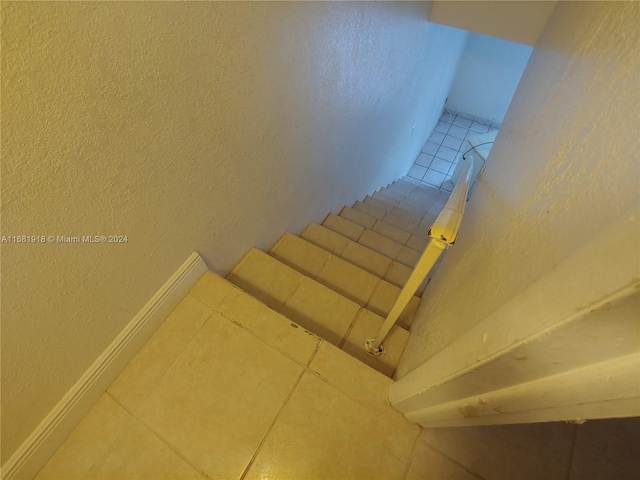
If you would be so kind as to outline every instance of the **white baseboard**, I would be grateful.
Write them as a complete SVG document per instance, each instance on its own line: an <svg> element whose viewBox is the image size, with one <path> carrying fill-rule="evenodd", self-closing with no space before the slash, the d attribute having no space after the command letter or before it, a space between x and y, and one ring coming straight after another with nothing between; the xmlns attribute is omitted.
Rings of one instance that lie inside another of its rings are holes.
<svg viewBox="0 0 640 480"><path fill-rule="evenodd" d="M1 479L32 479L39 471L103 393L203 274L207 271L206 265L198 253L194 252L134 317L131 321L102 353L55 407L2 467Z"/></svg>

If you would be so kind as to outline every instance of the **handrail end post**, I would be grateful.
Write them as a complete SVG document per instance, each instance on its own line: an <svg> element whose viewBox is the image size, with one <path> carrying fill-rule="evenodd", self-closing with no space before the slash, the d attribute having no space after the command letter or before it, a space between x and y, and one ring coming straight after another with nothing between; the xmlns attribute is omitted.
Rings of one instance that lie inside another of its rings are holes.
<svg viewBox="0 0 640 480"><path fill-rule="evenodd" d="M367 353L373 356L378 357L384 355L385 351L383 344L377 341L377 338L373 337L375 338L370 338L366 340L364 346Z"/></svg>

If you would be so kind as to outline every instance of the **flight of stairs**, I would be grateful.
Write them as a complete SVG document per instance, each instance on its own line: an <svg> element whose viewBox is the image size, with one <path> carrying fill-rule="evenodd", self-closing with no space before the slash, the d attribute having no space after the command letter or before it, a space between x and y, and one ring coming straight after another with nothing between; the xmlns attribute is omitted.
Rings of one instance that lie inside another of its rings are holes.
<svg viewBox="0 0 640 480"><path fill-rule="evenodd" d="M386 354L379 357L368 356L363 347L365 340L375 335L427 244L429 229L450 194L402 178L350 207L344 207L339 215L329 214L321 225L311 222L299 236L285 233L267 253L252 248L228 276L227 280L297 324L317 335L387 376L392 377L408 339L411 322L420 302L420 296L414 296L385 341Z"/></svg>

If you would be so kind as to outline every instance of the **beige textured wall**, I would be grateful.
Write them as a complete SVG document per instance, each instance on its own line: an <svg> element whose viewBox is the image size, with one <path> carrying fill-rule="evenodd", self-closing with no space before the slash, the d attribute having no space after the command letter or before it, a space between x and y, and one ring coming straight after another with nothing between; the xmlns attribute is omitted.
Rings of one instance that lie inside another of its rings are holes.
<svg viewBox="0 0 640 480"><path fill-rule="evenodd" d="M638 141L640 137L639 38L637 23L640 13L640 4L633 2L561 2L536 46L506 116L483 175L479 180L468 206L456 244L449 252L425 294L398 372L400 378L434 355L557 265L639 201L640 195L640 162ZM576 278L573 287L588 286L588 279ZM611 231L611 248L616 248L616 231ZM528 311L522 311L520 322L527 322ZM601 268L615 269L617 265L605 265ZM640 264L637 256L627 260Z"/></svg>
<svg viewBox="0 0 640 480"><path fill-rule="evenodd" d="M285 231L300 231L305 224L363 196L406 173L440 114L465 36L427 23L427 3L226 2L2 2L2 235L128 235L128 244L2 244L2 456L5 461L131 318L194 249L202 253L211 269L224 274L252 245L267 248Z"/></svg>

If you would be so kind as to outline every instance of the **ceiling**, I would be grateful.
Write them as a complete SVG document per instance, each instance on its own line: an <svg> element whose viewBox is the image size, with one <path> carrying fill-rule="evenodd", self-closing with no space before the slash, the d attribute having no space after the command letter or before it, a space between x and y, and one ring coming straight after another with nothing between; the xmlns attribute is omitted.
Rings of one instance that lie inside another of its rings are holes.
<svg viewBox="0 0 640 480"><path fill-rule="evenodd" d="M542 32L556 5L557 1L491 1L477 0L467 1L433 0L429 21L436 23L529 45L534 45Z"/></svg>

